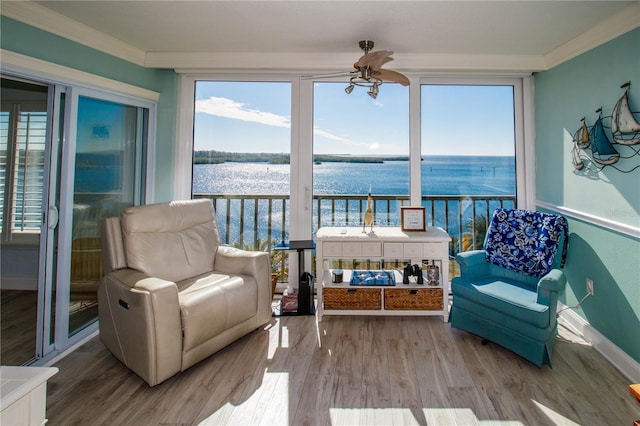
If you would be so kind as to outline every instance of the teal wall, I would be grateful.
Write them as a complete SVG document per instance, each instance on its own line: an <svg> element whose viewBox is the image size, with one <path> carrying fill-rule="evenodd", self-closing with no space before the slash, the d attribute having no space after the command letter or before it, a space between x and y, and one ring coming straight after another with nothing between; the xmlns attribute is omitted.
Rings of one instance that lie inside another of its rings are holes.
<svg viewBox="0 0 640 426"><path fill-rule="evenodd" d="M586 117L587 125L591 126L597 117L596 109L602 105L604 117L611 114L614 105L624 92L619 85L631 80L630 101L632 109L640 119L640 29L636 29L547 71L535 75L536 183L538 200L600 218L640 229L640 167L629 173L623 173L608 166L599 172L575 173L571 161L572 135L579 127L581 118ZM569 217L571 237L566 270L568 285L563 302L573 306L585 293L585 281L588 276L594 281L594 296L585 301L581 310L575 310L596 329L635 360L640 362L640 239ZM618 167L628 170L640 164L640 154L620 160Z"/></svg>
<svg viewBox="0 0 640 426"><path fill-rule="evenodd" d="M174 70L169 70L145 68L66 39L2 16L0 23L0 45L3 49L125 83L160 93L157 109L156 160L155 187L155 201L163 201L172 199L176 124L177 86L178 80Z"/></svg>

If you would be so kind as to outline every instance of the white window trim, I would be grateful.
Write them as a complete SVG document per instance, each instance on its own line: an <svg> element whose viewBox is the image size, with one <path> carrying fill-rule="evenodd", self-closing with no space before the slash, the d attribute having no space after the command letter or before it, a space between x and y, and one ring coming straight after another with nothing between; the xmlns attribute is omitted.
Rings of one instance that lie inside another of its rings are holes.
<svg viewBox="0 0 640 426"><path fill-rule="evenodd" d="M46 81L51 83L102 90L106 92L117 93L128 98L137 98L141 100L157 103L161 95L157 92L96 75L13 52L0 48L0 55L2 59L2 73L16 73L23 77L39 81Z"/></svg>

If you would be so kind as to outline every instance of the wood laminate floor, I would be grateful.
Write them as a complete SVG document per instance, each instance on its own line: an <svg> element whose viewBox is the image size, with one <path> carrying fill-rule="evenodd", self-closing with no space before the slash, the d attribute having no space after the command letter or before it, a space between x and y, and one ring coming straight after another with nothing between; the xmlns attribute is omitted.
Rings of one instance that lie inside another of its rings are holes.
<svg viewBox="0 0 640 426"><path fill-rule="evenodd" d="M154 387L149 386L115 359L96 337L58 363L60 372L49 380L47 411L50 425L358 425L473 425L477 424L522 425L632 425L634 419L640 419L640 407L628 390L628 381L590 346L561 325L552 367L539 368L495 344L483 346L479 337L453 329L439 317L326 317L318 324L313 316L273 318L272 322L189 369Z"/></svg>
<svg viewBox="0 0 640 426"><path fill-rule="evenodd" d="M36 354L37 301L37 291L9 290L2 289L0 293L0 364L5 365L21 365L33 359Z"/></svg>
<svg viewBox="0 0 640 426"><path fill-rule="evenodd" d="M38 297L38 291L12 290L4 290L0 290L0 364L5 365L18 366L28 364L34 360L36 356ZM70 302L69 328L72 332L77 332L97 320L98 314L97 300L75 300ZM55 310L55 304L51 309Z"/></svg>

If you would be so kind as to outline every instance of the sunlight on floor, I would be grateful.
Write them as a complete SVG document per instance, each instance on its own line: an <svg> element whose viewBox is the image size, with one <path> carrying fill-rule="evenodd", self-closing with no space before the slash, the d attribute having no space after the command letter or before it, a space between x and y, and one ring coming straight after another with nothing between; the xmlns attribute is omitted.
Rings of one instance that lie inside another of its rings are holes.
<svg viewBox="0 0 640 426"><path fill-rule="evenodd" d="M578 426L580 424L573 422L573 421L554 411L548 407L537 401L532 399L531 401L535 404L537 408L541 410L552 422L556 424L567 425L571 426L574 425Z"/></svg>
<svg viewBox="0 0 640 426"><path fill-rule="evenodd" d="M484 423L488 423L496 425L515 426L521 426L524 424L519 421L511 421L479 420L470 408L422 408L423 419L418 420L409 408L330 408L330 414L331 425L335 426L359 424L364 425L417 425L422 424L426 419L426 424L445 425L481 425Z"/></svg>
<svg viewBox="0 0 640 426"><path fill-rule="evenodd" d="M352 425L356 424L367 425L390 425L394 424L409 425L417 425L421 424L416 419L410 409L406 408L330 408L330 413L331 425Z"/></svg>
<svg viewBox="0 0 640 426"><path fill-rule="evenodd" d="M581 332L575 329L572 325L567 322L568 321L561 316L558 319L558 339L574 344L590 347L593 345L584 339Z"/></svg>
<svg viewBox="0 0 640 426"><path fill-rule="evenodd" d="M278 423L273 423L273 425L289 425L289 374L284 372L268 372L264 375L264 379L260 385L261 388L270 389L278 389L277 393L256 392L247 389L248 398L242 401L227 402L224 406L220 407L217 411L200 422L199 425L220 425L224 424L235 425L248 425L259 424L262 419L279 419Z"/></svg>
<svg viewBox="0 0 640 426"><path fill-rule="evenodd" d="M522 422L516 420L512 421L488 420L479 420L470 408L425 408L423 411L427 424L444 425L481 425L485 423L494 425L515 426L523 426Z"/></svg>

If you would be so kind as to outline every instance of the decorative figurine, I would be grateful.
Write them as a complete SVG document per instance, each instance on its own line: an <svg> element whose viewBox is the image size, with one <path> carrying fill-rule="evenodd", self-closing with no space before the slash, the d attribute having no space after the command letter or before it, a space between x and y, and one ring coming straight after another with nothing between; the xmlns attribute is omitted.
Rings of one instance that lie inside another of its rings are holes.
<svg viewBox="0 0 640 426"><path fill-rule="evenodd" d="M364 215L363 226L363 231L361 232L365 233L366 231L365 229L368 224L370 227L370 232L373 232L373 213L371 205L372 203L371 191L371 187L370 185L367 201L367 207Z"/></svg>

